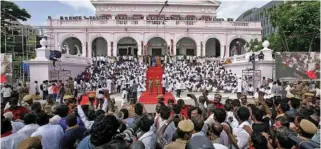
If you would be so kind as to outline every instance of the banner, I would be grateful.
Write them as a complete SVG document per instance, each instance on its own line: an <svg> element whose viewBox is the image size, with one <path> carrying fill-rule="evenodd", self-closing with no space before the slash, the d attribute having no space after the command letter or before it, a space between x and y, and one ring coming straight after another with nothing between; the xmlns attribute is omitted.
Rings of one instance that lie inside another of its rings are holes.
<svg viewBox="0 0 321 149"><path fill-rule="evenodd" d="M276 76L278 79L282 78L286 78L307 79L320 79L320 53L318 52L283 52L279 53L275 53L275 62Z"/></svg>
<svg viewBox="0 0 321 149"><path fill-rule="evenodd" d="M1 78L0 83L3 84L5 83L10 84L12 83L12 55L10 54L0 54L1 70Z"/></svg>

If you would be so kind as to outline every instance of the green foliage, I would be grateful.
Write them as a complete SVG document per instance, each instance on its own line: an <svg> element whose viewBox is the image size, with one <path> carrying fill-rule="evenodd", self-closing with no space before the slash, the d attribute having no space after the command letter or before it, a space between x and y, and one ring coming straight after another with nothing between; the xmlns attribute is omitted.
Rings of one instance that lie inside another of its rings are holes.
<svg viewBox="0 0 321 149"><path fill-rule="evenodd" d="M21 47L22 39L20 33L19 33L17 28L11 26L15 26L12 24L17 24L18 22L25 21L31 18L31 16L25 9L21 9L19 6L14 3L10 1L1 1L1 48L1 52L4 53L6 48L10 50L14 48L17 52L21 51Z"/></svg>
<svg viewBox="0 0 321 149"><path fill-rule="evenodd" d="M250 42L246 43L246 46L249 50L250 51L256 52L262 50L263 48L262 43L260 40L259 42L257 38L253 39L255 40L251 39Z"/></svg>
<svg viewBox="0 0 321 149"><path fill-rule="evenodd" d="M278 31L277 33L269 37L269 41L271 44L271 49L279 51L319 51L320 49L320 1L289 1L282 5L276 6L268 10L269 12L269 18L272 24Z"/></svg>

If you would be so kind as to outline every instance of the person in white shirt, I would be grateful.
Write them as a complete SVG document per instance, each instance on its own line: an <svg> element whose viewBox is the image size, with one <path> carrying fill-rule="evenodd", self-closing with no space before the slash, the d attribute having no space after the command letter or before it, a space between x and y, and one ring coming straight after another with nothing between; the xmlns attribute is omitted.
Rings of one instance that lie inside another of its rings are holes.
<svg viewBox="0 0 321 149"><path fill-rule="evenodd" d="M3 109L9 100L10 96L11 98L12 91L9 85L5 84L3 88L1 89L1 93L3 100L2 98L1 107Z"/></svg>
<svg viewBox="0 0 321 149"><path fill-rule="evenodd" d="M241 106L236 113L238 114L237 117L240 124L237 128L233 128L233 130L231 133L230 127L226 125L223 125L223 128L227 135L231 141L233 146L232 147L233 149L237 147L234 146L236 146L241 149L249 148L249 141L252 130L250 123L249 124L248 120L250 116L250 112L248 108L246 107Z"/></svg>
<svg viewBox="0 0 321 149"><path fill-rule="evenodd" d="M19 143L29 137L24 133L12 133L12 127L10 127L11 123L9 119L2 119L1 122L1 140L0 138L1 145L1 149L16 149Z"/></svg>
<svg viewBox="0 0 321 149"><path fill-rule="evenodd" d="M64 134L63 128L59 125L55 125L49 124L49 118L47 114L45 113L41 113L37 115L38 119L37 121L40 126L34 133L32 133L31 137L34 137L41 136L41 140L42 146L43 149L59 149L60 141Z"/></svg>
<svg viewBox="0 0 321 149"><path fill-rule="evenodd" d="M38 123L37 125L36 122L36 115L32 114L33 113L29 113L25 115L24 118L24 122L25 126L21 129L18 131L16 132L19 133L25 133L29 138L39 127Z"/></svg>

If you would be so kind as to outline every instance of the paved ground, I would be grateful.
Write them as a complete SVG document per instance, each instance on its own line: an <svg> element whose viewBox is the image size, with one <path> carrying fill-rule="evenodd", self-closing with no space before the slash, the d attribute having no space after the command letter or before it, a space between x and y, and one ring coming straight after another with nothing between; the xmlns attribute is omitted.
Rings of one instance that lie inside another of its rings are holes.
<svg viewBox="0 0 321 149"><path fill-rule="evenodd" d="M184 100L186 104L194 105L194 101L188 97L187 96L188 93L192 93L197 97L201 96L203 94L200 92L184 92L181 94L181 98L177 98L176 95L176 93L173 93L173 96L177 99L175 100L182 99ZM226 99L234 99L236 98L236 94L232 93L221 93L222 97L222 101L220 102L224 103ZM116 105L119 109L121 107L121 103L123 99L121 98L121 94L115 94L111 95L111 98L115 98L116 104ZM148 104L144 106L146 107L147 112L154 112L155 110L156 104ZM214 93L209 93L209 99L212 100L214 99ZM248 96L248 102L254 102L254 99L253 101L252 96ZM139 93L138 96L139 98Z"/></svg>

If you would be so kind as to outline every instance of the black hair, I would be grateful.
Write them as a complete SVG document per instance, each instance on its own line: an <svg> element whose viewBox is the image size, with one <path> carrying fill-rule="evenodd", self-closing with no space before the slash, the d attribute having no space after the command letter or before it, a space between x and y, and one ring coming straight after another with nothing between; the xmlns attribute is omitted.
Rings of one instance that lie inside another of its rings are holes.
<svg viewBox="0 0 321 149"><path fill-rule="evenodd" d="M88 110L88 115L87 113L88 117L87 115L88 119L89 120L91 121L96 119L96 114L95 110Z"/></svg>
<svg viewBox="0 0 321 149"><path fill-rule="evenodd" d="M291 110L290 109L289 105L286 103L282 103L281 102L280 107L284 113L287 111Z"/></svg>
<svg viewBox="0 0 321 149"><path fill-rule="evenodd" d="M299 108L300 104L300 100L296 98L294 98L290 99L290 100L292 108L296 109Z"/></svg>
<svg viewBox="0 0 321 149"><path fill-rule="evenodd" d="M8 133L6 132L12 131L12 127L11 122L10 120L6 118L2 118L1 121L1 134Z"/></svg>
<svg viewBox="0 0 321 149"><path fill-rule="evenodd" d="M193 107L189 109L188 112L188 117L191 118L191 115L192 111L197 110L197 113L200 115L202 115L202 110L198 107Z"/></svg>
<svg viewBox="0 0 321 149"><path fill-rule="evenodd" d="M237 114L238 118L242 121L247 121L249 119L250 113L249 109L246 107L241 107L237 110Z"/></svg>
<svg viewBox="0 0 321 149"><path fill-rule="evenodd" d="M170 103L174 103L174 100L172 99L168 99L167 103L169 104Z"/></svg>
<svg viewBox="0 0 321 149"><path fill-rule="evenodd" d="M179 99L178 101L177 99L177 106L178 104L181 108L185 103L183 99Z"/></svg>
<svg viewBox="0 0 321 149"><path fill-rule="evenodd" d="M171 110L168 106L164 105L160 107L160 117L164 120L168 119L170 116Z"/></svg>
<svg viewBox="0 0 321 149"><path fill-rule="evenodd" d="M251 108L252 112L252 114L255 118L257 121L262 121L264 115L264 111L260 110L261 109L254 107L256 108Z"/></svg>
<svg viewBox="0 0 321 149"><path fill-rule="evenodd" d="M100 146L106 143L110 142L114 135L116 134L120 124L116 117L112 115L106 115L108 116L102 115L96 118L91 128L91 132L90 141L93 145L98 146Z"/></svg>
<svg viewBox="0 0 321 149"><path fill-rule="evenodd" d="M194 125L194 130L198 132L200 132L202 130L204 123L204 121L199 117L194 117L193 116L192 121Z"/></svg>
<svg viewBox="0 0 321 149"><path fill-rule="evenodd" d="M240 107L241 105L240 101L238 99L234 99L233 101L232 99L232 103L233 107Z"/></svg>
<svg viewBox="0 0 321 149"><path fill-rule="evenodd" d="M231 103L227 103L224 105L224 109L227 111L232 111L233 109L233 105Z"/></svg>
<svg viewBox="0 0 321 149"><path fill-rule="evenodd" d="M173 104L173 112L176 114L180 114L182 109L181 108L179 105L175 104L174 106Z"/></svg>
<svg viewBox="0 0 321 149"><path fill-rule="evenodd" d="M56 114L63 118L64 117L66 117L68 115L69 109L66 105L59 105L56 109Z"/></svg>
<svg viewBox="0 0 321 149"><path fill-rule="evenodd" d="M272 98L267 98L265 101L265 103L269 106L267 107L271 107L269 108L273 107L273 103L274 105L273 100Z"/></svg>
<svg viewBox="0 0 321 149"><path fill-rule="evenodd" d="M36 124L37 123L37 119L35 114L31 113L26 113L28 114L25 114L23 118L24 122L25 125L32 124Z"/></svg>
<svg viewBox="0 0 321 149"><path fill-rule="evenodd" d="M126 109L122 109L120 110L123 114L123 119L127 119L129 115L128 110Z"/></svg>
<svg viewBox="0 0 321 149"><path fill-rule="evenodd" d="M104 115L105 113L105 111L101 109L100 109L96 111L95 114L97 116Z"/></svg>
<svg viewBox="0 0 321 149"><path fill-rule="evenodd" d="M293 141L287 136L295 136L296 134L287 128L286 127L283 127L279 128L276 132L275 137L279 143L282 148L290 149L290 147L291 149L294 145Z"/></svg>
<svg viewBox="0 0 321 149"><path fill-rule="evenodd" d="M268 147L267 148L267 143L268 143L265 137L259 132L253 132L251 136L251 140L253 144L253 147L256 149L267 149Z"/></svg>
<svg viewBox="0 0 321 149"><path fill-rule="evenodd" d="M215 109L213 113L215 114L213 115L215 120L219 122L219 123L223 123L225 120L227 115L225 110L223 109Z"/></svg>
<svg viewBox="0 0 321 149"><path fill-rule="evenodd" d="M74 114L69 114L66 118L66 123L68 127L74 126L77 125L78 121L77 123L77 116Z"/></svg>
<svg viewBox="0 0 321 149"><path fill-rule="evenodd" d="M135 108L135 113L138 115L142 115L143 113L143 107L140 103L136 103L138 104L135 104L134 110Z"/></svg>
<svg viewBox="0 0 321 149"><path fill-rule="evenodd" d="M45 125L49 123L49 117L46 113L40 112L42 113L39 113L36 115L37 123L40 127L41 126Z"/></svg>
<svg viewBox="0 0 321 149"><path fill-rule="evenodd" d="M149 131L151 126L153 125L154 121L153 117L149 115L143 115L141 119L141 125L140 127L143 132L147 132Z"/></svg>

